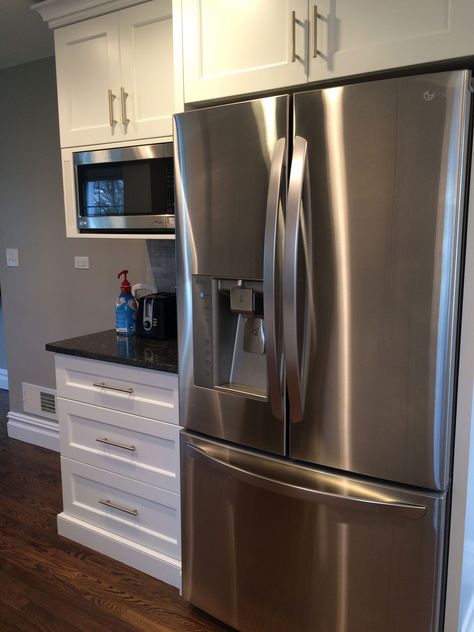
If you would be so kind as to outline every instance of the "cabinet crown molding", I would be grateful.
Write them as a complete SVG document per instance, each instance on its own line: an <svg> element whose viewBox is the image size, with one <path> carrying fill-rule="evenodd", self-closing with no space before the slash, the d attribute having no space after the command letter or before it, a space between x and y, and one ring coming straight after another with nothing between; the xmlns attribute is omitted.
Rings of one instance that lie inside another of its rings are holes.
<svg viewBox="0 0 474 632"><path fill-rule="evenodd" d="M54 29L67 25L112 12L135 5L144 3L145 0L41 0L43 1L33 3L30 8L39 13L44 22L48 23L49 28Z"/></svg>

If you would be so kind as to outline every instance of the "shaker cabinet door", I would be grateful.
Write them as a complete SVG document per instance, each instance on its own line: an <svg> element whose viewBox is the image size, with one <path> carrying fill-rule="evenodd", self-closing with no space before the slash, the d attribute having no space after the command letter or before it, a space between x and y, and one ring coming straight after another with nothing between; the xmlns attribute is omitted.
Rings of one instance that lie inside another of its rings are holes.
<svg viewBox="0 0 474 632"><path fill-rule="evenodd" d="M172 136L172 112L181 109L181 104L175 103L173 49L172 0L152 0L142 4L60 28L55 31L55 41L61 144L62 148Z"/></svg>
<svg viewBox="0 0 474 632"><path fill-rule="evenodd" d="M236 2L232 0L217 2L213 0L183 0L183 49L185 102L200 101L306 83L307 79L305 64L306 52L305 35L308 7L306 0L261 0L257 2Z"/></svg>
<svg viewBox="0 0 474 632"><path fill-rule="evenodd" d="M121 101L120 122L127 138L146 138L172 135L172 115L175 110L174 98L173 63L172 0L154 0L120 11L120 18Z"/></svg>
<svg viewBox="0 0 474 632"><path fill-rule="evenodd" d="M119 95L116 91L120 85L120 68L118 20L116 14L109 14L93 19L66 26L55 31L55 43L61 146L66 147L117 141L122 140L121 126L118 125L119 115Z"/></svg>
<svg viewBox="0 0 474 632"><path fill-rule="evenodd" d="M472 37L472 25L474 18L474 3L470 0L419 0L415 2L408 0L364 0L357 2L343 0L336 3L332 0L316 0L310 3L310 53L309 82L375 71L470 55L474 54L474 41Z"/></svg>

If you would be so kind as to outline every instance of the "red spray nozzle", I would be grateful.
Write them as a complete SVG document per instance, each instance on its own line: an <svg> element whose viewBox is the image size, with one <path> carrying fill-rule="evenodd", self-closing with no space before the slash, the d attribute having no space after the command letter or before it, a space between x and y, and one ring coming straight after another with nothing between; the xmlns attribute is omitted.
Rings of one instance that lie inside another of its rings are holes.
<svg viewBox="0 0 474 632"><path fill-rule="evenodd" d="M130 294L131 294L131 287L130 283L127 278L128 270L122 270L122 271L118 273L117 278L121 279L122 275L124 277L121 281L121 293Z"/></svg>

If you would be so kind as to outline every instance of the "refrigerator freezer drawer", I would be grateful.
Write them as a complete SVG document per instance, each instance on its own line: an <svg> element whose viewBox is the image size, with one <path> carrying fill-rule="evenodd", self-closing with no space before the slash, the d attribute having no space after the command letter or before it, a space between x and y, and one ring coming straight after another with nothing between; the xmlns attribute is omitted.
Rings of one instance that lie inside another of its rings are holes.
<svg viewBox="0 0 474 632"><path fill-rule="evenodd" d="M445 505L445 495L412 491L336 475L253 454L182 433L183 593L187 600L241 631L308 632L347 630L354 632L437 632L438 625Z"/></svg>

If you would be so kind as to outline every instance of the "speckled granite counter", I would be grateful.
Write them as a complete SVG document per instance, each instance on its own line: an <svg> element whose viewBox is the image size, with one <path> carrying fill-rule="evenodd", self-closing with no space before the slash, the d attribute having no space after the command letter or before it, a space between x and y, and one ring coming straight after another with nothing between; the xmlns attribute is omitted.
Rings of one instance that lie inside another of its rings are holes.
<svg viewBox="0 0 474 632"><path fill-rule="evenodd" d="M174 373L178 373L178 356L176 340L167 340L161 341L133 336L118 336L114 329L105 331L59 341L46 344L46 350L57 353L134 366Z"/></svg>

